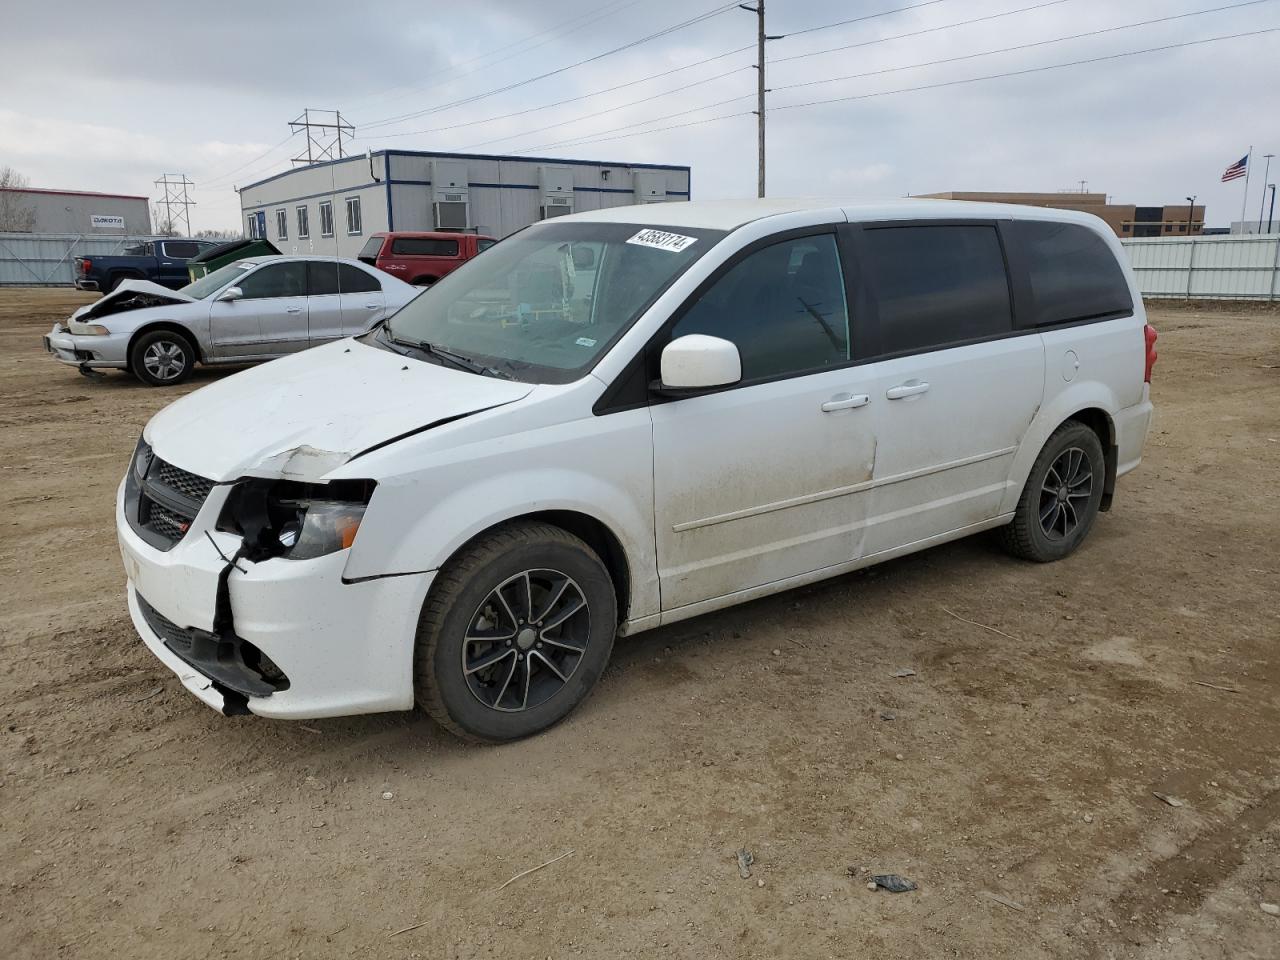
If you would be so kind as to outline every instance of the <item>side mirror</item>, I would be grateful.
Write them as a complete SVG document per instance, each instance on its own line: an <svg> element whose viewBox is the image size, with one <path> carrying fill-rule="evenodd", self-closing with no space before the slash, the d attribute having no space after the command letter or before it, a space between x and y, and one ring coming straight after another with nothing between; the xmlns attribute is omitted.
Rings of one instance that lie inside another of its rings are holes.
<svg viewBox="0 0 1280 960"><path fill-rule="evenodd" d="M224 291L219 295L218 300L221 301L231 302L243 298L243 290L238 286L231 286Z"/></svg>
<svg viewBox="0 0 1280 960"><path fill-rule="evenodd" d="M657 388L661 392L675 395L734 384L741 380L741 360L737 346L726 339L700 334L691 334L674 339L662 351L660 363L661 381Z"/></svg>
<svg viewBox="0 0 1280 960"><path fill-rule="evenodd" d="M572 261L575 268L584 270L592 268L595 263L595 253L590 247L574 245L572 253Z"/></svg>

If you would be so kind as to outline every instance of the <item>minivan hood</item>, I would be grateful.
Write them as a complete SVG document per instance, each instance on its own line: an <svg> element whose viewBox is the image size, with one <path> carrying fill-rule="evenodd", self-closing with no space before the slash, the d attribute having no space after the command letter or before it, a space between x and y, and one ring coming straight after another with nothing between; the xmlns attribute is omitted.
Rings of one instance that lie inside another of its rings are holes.
<svg viewBox="0 0 1280 960"><path fill-rule="evenodd" d="M112 291L92 303L78 308L71 316L71 322L84 322L89 319L131 310L168 304L195 302L195 298L147 280L129 279L123 281Z"/></svg>
<svg viewBox="0 0 1280 960"><path fill-rule="evenodd" d="M497 379L439 366L348 339L300 352L224 378L174 402L154 416L143 433L159 458L214 481L230 481L245 476L278 477L313 482L370 448L430 426L521 399L532 391L533 385Z"/></svg>

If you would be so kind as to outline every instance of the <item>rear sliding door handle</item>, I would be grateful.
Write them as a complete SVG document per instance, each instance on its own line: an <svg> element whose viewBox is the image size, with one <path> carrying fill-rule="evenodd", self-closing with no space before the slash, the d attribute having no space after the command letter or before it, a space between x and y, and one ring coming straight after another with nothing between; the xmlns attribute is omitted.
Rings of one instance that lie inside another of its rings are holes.
<svg viewBox="0 0 1280 960"><path fill-rule="evenodd" d="M835 397L821 404L821 411L830 412L861 407L867 405L871 398L867 395L853 395L843 394Z"/></svg>
<svg viewBox="0 0 1280 960"><path fill-rule="evenodd" d="M891 400L901 399L919 395L927 392L930 388L930 384L926 382L915 380L889 388L886 392L886 397Z"/></svg>

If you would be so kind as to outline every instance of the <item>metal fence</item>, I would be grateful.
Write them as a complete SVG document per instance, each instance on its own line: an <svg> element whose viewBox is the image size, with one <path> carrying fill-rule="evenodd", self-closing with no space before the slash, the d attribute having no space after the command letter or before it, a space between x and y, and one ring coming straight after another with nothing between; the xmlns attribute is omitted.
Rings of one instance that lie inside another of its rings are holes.
<svg viewBox="0 0 1280 960"><path fill-rule="evenodd" d="M0 233L0 285L24 285L71 286L75 280L74 263L77 257L118 254L128 245L153 238L116 236L112 237L66 234L57 235L49 234Z"/></svg>
<svg viewBox="0 0 1280 960"><path fill-rule="evenodd" d="M1230 236L1194 238L1123 239L1143 297L1151 298L1280 300L1280 234L1258 236Z"/></svg>

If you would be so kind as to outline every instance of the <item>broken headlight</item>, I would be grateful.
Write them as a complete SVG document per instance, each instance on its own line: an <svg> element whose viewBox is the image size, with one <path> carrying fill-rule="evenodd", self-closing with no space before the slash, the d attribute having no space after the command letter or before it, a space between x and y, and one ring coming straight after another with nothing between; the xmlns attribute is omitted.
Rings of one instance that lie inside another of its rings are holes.
<svg viewBox="0 0 1280 960"><path fill-rule="evenodd" d="M228 498L218 522L218 529L238 534L245 539L244 557L253 561L279 557L298 560L319 557L352 547L374 487L373 481L338 481L328 484L311 484L277 480L249 479L237 483Z"/></svg>
<svg viewBox="0 0 1280 960"><path fill-rule="evenodd" d="M132 468L137 479L142 480L146 475L154 455L151 446L140 436L133 457Z"/></svg>

